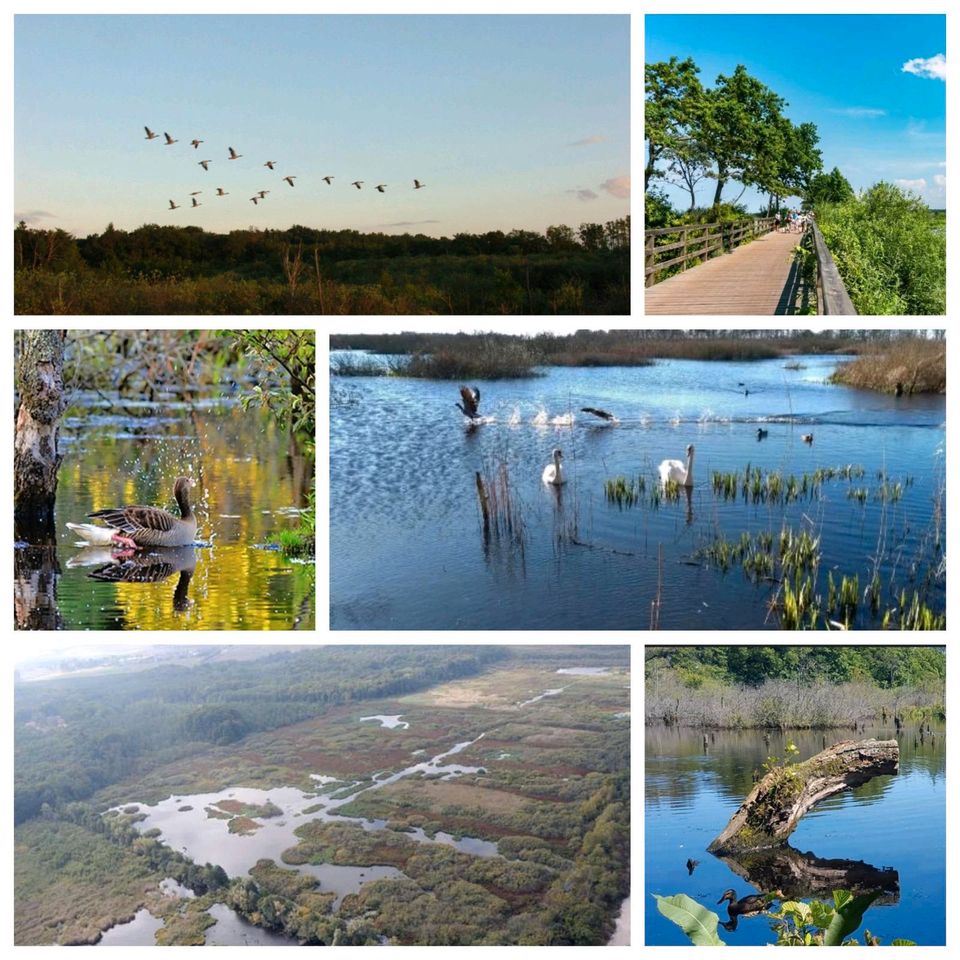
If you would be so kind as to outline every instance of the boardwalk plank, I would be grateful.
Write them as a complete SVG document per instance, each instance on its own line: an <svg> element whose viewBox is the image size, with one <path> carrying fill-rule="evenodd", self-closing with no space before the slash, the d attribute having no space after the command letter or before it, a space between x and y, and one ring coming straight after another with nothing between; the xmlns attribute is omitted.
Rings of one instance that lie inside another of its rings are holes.
<svg viewBox="0 0 960 960"><path fill-rule="evenodd" d="M645 289L645 314L650 315L747 315L768 316L788 313L790 306L788 293L792 279L793 251L801 239L800 234L770 232L736 249L731 253L722 255Z"/></svg>

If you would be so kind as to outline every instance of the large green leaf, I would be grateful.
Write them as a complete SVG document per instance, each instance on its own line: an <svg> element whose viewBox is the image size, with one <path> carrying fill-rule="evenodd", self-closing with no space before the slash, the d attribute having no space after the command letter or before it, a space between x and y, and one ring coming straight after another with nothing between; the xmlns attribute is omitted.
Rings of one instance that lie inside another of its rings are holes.
<svg viewBox="0 0 960 960"><path fill-rule="evenodd" d="M725 945L717 933L718 915L685 895L681 894L665 897L654 894L659 912L681 928L695 946L712 946Z"/></svg>
<svg viewBox="0 0 960 960"><path fill-rule="evenodd" d="M843 940L857 929L862 921L863 915L866 910L879 896L881 891L854 897L847 891L834 891L834 904L835 914L829 926L825 932L824 941L824 946L838 946L842 944Z"/></svg>

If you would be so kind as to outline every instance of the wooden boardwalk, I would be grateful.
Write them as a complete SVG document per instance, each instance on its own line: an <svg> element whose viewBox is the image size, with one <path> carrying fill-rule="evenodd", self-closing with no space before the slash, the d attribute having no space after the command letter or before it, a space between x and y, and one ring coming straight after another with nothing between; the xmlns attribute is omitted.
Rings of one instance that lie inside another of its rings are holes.
<svg viewBox="0 0 960 960"><path fill-rule="evenodd" d="M768 316L792 313L797 272L793 265L793 251L802 239L801 234L769 232L727 254L721 255L645 289L645 315L729 315L734 314Z"/></svg>

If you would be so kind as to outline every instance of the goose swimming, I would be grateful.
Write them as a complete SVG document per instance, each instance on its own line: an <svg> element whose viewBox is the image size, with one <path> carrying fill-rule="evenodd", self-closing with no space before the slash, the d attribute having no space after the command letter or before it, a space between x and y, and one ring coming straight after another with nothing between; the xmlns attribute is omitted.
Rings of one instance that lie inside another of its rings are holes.
<svg viewBox="0 0 960 960"><path fill-rule="evenodd" d="M664 485L668 482L674 482L682 486L693 487L692 470L694 455L694 447L691 443L686 448L687 457L686 464L678 460L665 460L660 463L658 470L661 481Z"/></svg>
<svg viewBox="0 0 960 960"><path fill-rule="evenodd" d="M88 514L89 518L102 520L107 527L90 524L67 524L68 528L82 535L88 543L101 544L113 542L129 548L171 546L183 546L193 543L196 536L197 522L189 501L188 491L194 484L189 478L181 477L175 481L174 492L181 514L179 518L164 510L153 506L132 506L104 509Z"/></svg>
<svg viewBox="0 0 960 960"><path fill-rule="evenodd" d="M179 141L173 138L166 132L164 132L164 136L166 140L166 145L171 145Z"/></svg>
<svg viewBox="0 0 960 960"><path fill-rule="evenodd" d="M228 159L237 159L243 156L236 153L236 151L232 147L228 147L229 155Z"/></svg>
<svg viewBox="0 0 960 960"><path fill-rule="evenodd" d="M296 175L289 175L281 178L288 183L290 187L294 186L293 180L296 179Z"/></svg>
<svg viewBox="0 0 960 960"><path fill-rule="evenodd" d="M460 394L464 404L455 403L455 405L463 414L471 419L475 419L478 414L478 410L480 399L480 392L478 388L472 388L464 385L460 387Z"/></svg>
<svg viewBox="0 0 960 960"><path fill-rule="evenodd" d="M416 189L420 189L424 187L425 185L418 180L414 178L414 188Z"/></svg>
<svg viewBox="0 0 960 960"><path fill-rule="evenodd" d="M353 185L359 190L361 189L361 185L366 181L357 180L359 181L353 181L351 185Z"/></svg>
<svg viewBox="0 0 960 960"><path fill-rule="evenodd" d="M148 126L144 126L146 133L145 139L151 140L158 138L158 134L154 133Z"/></svg>
<svg viewBox="0 0 960 960"><path fill-rule="evenodd" d="M195 148L193 149L198 149L199 145L204 142L203 140L195 138L191 140L191 145Z"/></svg>
<svg viewBox="0 0 960 960"><path fill-rule="evenodd" d="M211 161L209 160L202 160L198 162L198 165L201 165L206 172L208 170L208 166Z"/></svg>

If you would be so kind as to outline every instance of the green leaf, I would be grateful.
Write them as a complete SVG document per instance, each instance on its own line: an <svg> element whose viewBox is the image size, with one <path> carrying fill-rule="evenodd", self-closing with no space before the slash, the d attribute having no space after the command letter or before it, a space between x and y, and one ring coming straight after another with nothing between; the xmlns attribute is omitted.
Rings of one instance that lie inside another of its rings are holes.
<svg viewBox="0 0 960 960"><path fill-rule="evenodd" d="M852 933L859 927L865 911L880 895L881 891L854 897L847 891L834 891L835 915L825 933L824 938L824 946L838 946L842 944L844 938Z"/></svg>
<svg viewBox="0 0 960 960"><path fill-rule="evenodd" d="M665 897L654 894L659 912L681 928L695 946L710 946L725 945L717 933L718 915L685 895L681 894Z"/></svg>
<svg viewBox="0 0 960 960"><path fill-rule="evenodd" d="M916 942L906 939L902 939L898 938L891 941L890 946L917 946Z"/></svg>

